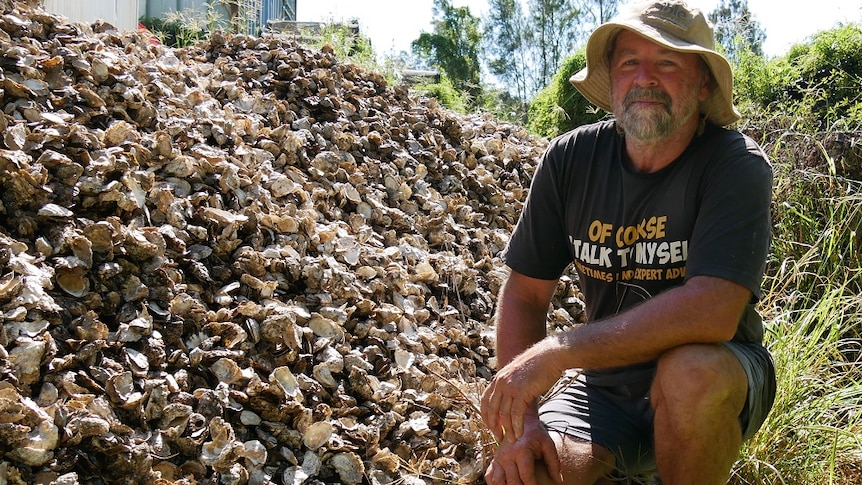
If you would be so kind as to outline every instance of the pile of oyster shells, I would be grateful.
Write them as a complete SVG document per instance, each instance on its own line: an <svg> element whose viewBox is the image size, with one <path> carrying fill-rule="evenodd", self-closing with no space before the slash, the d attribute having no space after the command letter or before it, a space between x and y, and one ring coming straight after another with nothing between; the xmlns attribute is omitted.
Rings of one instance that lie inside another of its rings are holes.
<svg viewBox="0 0 862 485"><path fill-rule="evenodd" d="M152 44L143 32L119 33L106 24L79 25L22 3L3 1L0 19L0 314L0 484L202 483L221 484L409 483L472 482L479 479L494 445L478 416L475 403L493 371L493 338L490 324L497 291L507 272L498 257L518 216L535 163L545 145L519 127L478 116L458 116L385 81L384 77L335 58L331 49L309 50L283 38L214 35L209 42L181 50ZM557 295L572 310L579 294L571 280ZM553 320L564 326L582 317L552 308Z"/></svg>

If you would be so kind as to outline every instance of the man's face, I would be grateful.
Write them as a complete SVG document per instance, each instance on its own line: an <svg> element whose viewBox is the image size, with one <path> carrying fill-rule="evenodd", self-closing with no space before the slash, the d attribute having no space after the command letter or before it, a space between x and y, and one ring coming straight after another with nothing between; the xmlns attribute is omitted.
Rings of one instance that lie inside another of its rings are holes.
<svg viewBox="0 0 862 485"><path fill-rule="evenodd" d="M622 31L616 38L615 47L610 58L611 98L614 115L627 135L643 141L656 141L664 139L690 123L697 123L700 102L704 101L709 93L709 73L703 62L696 54L676 52L629 31Z"/></svg>

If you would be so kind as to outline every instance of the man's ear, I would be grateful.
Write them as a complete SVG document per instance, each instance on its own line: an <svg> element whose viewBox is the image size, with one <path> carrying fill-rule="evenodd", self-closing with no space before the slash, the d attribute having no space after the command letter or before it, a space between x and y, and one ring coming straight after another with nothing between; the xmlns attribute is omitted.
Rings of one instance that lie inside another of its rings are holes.
<svg viewBox="0 0 862 485"><path fill-rule="evenodd" d="M702 102L706 101L717 86L709 68L703 60L702 63L700 88L698 94L698 99Z"/></svg>

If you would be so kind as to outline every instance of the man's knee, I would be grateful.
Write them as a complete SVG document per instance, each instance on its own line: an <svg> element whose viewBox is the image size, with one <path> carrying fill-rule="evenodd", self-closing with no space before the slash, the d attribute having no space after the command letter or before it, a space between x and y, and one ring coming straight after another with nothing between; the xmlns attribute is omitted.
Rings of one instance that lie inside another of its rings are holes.
<svg viewBox="0 0 862 485"><path fill-rule="evenodd" d="M551 432L551 435L556 445L564 476L564 483L568 485L582 484L589 485L604 483L604 479L612 473L615 467L616 458L613 453L603 447L565 435Z"/></svg>
<svg viewBox="0 0 862 485"><path fill-rule="evenodd" d="M723 402L741 410L747 391L747 377L741 365L732 352L722 345L712 344L689 344L672 349L663 354L658 363L651 393L651 398L654 407L670 403L683 406L688 405L700 407L705 403L714 403Z"/></svg>

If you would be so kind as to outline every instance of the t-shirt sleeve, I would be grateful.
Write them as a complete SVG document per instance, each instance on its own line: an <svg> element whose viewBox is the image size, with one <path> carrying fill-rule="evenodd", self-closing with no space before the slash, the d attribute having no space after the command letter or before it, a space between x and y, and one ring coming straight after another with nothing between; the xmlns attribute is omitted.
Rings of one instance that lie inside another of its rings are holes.
<svg viewBox="0 0 862 485"><path fill-rule="evenodd" d="M573 142L565 137L553 141L540 160L532 180L526 202L507 246L502 255L503 261L512 269L522 274L539 279L551 280L559 278L572 260L564 223L565 192L563 188L564 168L563 163Z"/></svg>
<svg viewBox="0 0 862 485"><path fill-rule="evenodd" d="M699 188L703 193L696 223L693 231L686 270L686 277L705 275L721 277L738 283L748 288L756 298L760 299L760 288L770 241L771 219L772 169L766 157L752 140L737 134L724 151L718 162L710 166L704 184Z"/></svg>

